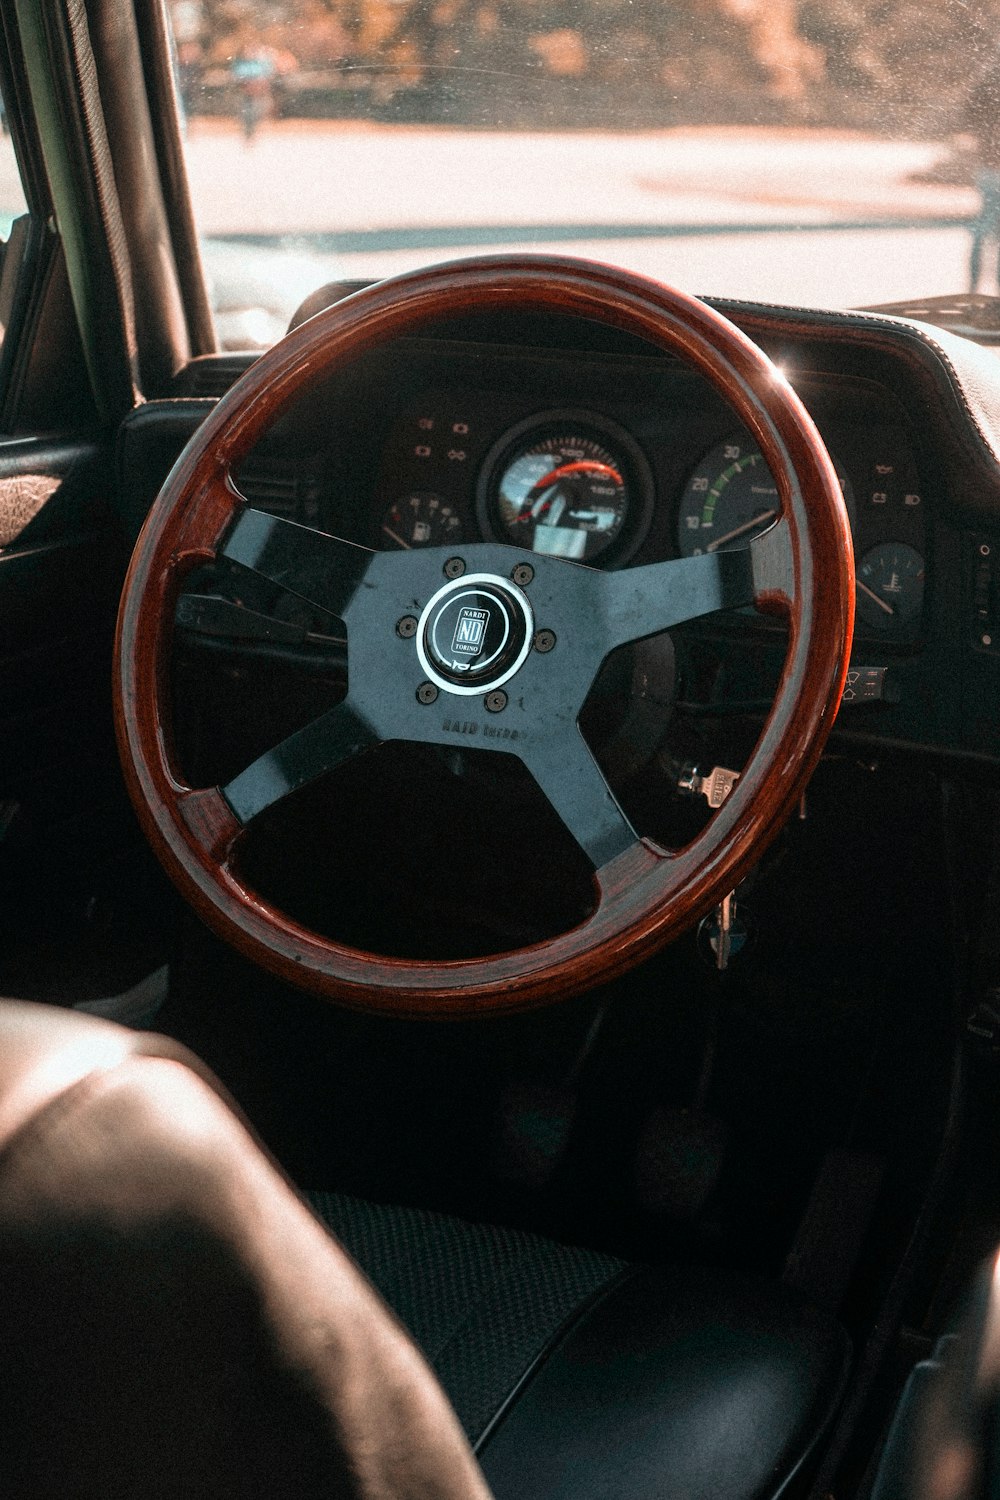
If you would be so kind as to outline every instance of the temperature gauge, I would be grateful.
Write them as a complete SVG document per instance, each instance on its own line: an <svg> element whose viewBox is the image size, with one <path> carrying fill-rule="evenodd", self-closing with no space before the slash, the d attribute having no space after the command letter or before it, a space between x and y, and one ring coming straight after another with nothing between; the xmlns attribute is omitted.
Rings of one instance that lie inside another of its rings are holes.
<svg viewBox="0 0 1000 1500"><path fill-rule="evenodd" d="M897 542L884 542L868 550L862 557L857 569L856 605L858 618L868 629L881 635L906 636L915 628L922 610L925 568L923 556L911 546Z"/></svg>

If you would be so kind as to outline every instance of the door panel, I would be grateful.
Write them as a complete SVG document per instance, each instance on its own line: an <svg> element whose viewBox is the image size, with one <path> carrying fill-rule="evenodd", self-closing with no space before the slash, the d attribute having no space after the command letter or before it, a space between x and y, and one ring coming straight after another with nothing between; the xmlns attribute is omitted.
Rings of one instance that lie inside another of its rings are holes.
<svg viewBox="0 0 1000 1500"><path fill-rule="evenodd" d="M111 651L116 604L126 560L126 547L112 506L108 460L98 444L77 440L16 439L0 443L0 887L23 889L34 871L59 882L79 876L59 849L71 828L75 844L84 845L104 806L119 795L110 706Z"/></svg>

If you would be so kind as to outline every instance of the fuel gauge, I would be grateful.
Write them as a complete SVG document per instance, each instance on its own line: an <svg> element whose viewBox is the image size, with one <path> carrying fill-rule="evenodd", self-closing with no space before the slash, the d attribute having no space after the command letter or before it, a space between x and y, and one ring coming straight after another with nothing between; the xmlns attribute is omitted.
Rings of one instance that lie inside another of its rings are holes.
<svg viewBox="0 0 1000 1500"><path fill-rule="evenodd" d="M462 527L460 518L453 507L437 494L429 492L412 492L392 503L386 512L381 523L382 546L408 550L421 547L453 544L461 540Z"/></svg>
<svg viewBox="0 0 1000 1500"><path fill-rule="evenodd" d="M925 566L922 555L906 543L884 542L868 550L860 560L856 578L857 587L856 604L858 617L868 629L882 636L906 637L914 629L919 619L923 602Z"/></svg>

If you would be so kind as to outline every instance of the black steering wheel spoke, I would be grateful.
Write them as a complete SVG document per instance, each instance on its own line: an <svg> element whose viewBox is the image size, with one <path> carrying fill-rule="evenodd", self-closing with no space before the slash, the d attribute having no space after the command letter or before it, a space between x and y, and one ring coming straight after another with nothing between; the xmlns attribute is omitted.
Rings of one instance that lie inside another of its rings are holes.
<svg viewBox="0 0 1000 1500"><path fill-rule="evenodd" d="M783 519L745 547L656 563L600 576L598 605L602 613L608 650L670 629L678 625L719 611L735 609L754 604L768 608L778 603L789 607L794 597L794 576L790 535Z"/></svg>
<svg viewBox="0 0 1000 1500"><path fill-rule="evenodd" d="M380 737L361 713L357 712L347 699L288 737L277 746L261 755L221 789L225 801L243 826L267 809L337 766L380 743Z"/></svg>
<svg viewBox="0 0 1000 1500"><path fill-rule="evenodd" d="M599 869L640 841L619 804L578 728L574 726L570 732L534 739L518 749L520 757L565 826L595 867Z"/></svg>
<svg viewBox="0 0 1000 1500"><path fill-rule="evenodd" d="M754 601L759 608L777 607L789 611L795 600L796 591L794 558L791 534L787 521L783 518L751 543L754 586Z"/></svg>
<svg viewBox="0 0 1000 1500"><path fill-rule="evenodd" d="M244 568L338 617L342 617L365 579L373 560L380 555L364 547L331 535L246 506L241 510L226 537L217 555Z"/></svg>
<svg viewBox="0 0 1000 1500"><path fill-rule="evenodd" d="M754 567L750 549L671 560L605 575L604 610L608 650L670 629L680 624L720 610L733 609L754 602Z"/></svg>

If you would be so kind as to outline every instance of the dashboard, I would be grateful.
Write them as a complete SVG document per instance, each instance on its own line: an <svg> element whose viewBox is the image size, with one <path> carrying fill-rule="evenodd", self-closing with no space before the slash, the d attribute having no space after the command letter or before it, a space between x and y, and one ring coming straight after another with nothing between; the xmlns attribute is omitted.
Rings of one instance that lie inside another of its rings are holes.
<svg viewBox="0 0 1000 1500"><path fill-rule="evenodd" d="M452 547L492 538L608 570L744 546L776 520L775 487L757 448L712 388L683 363L609 329L565 319L482 315L379 349L314 391L263 438L235 478L251 504L373 548ZM846 741L1000 761L1000 361L993 352L898 318L814 312L717 303L768 351L805 404L831 452L849 511L856 559L857 617L851 675L834 735ZM673 632L677 706L731 727L743 718L754 736L785 661L784 626L749 609L706 617ZM174 400L148 403L124 425L119 457L139 521L182 442L208 409L253 358L230 354L193 362ZM242 581L239 605L282 620L285 642L335 637L332 624L303 619L294 602L253 595ZM189 609L181 622L189 639L227 633L226 618ZM232 580L213 580L214 593L234 597ZM651 657L632 681L658 675Z"/></svg>

